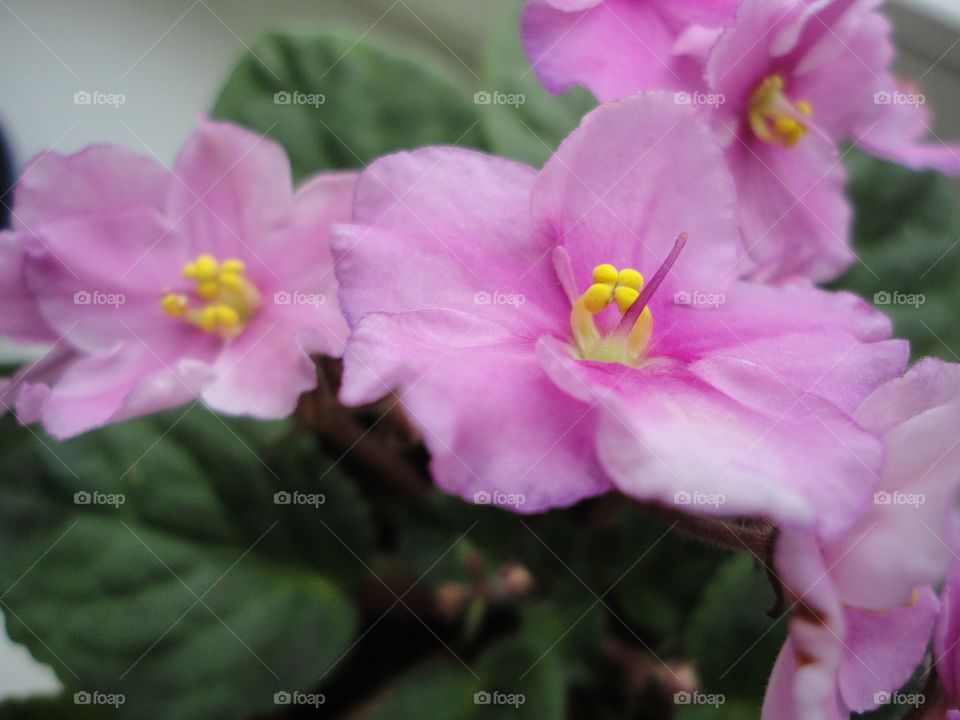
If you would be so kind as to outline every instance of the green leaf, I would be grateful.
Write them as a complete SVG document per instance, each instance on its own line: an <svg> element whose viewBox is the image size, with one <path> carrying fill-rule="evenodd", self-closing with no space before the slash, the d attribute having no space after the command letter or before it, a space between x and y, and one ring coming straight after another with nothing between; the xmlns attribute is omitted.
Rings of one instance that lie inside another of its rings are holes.
<svg viewBox="0 0 960 720"><path fill-rule="evenodd" d="M521 635L500 642L488 649L470 669L453 660L441 659L429 662L415 669L400 680L385 698L375 720L420 720L428 716L432 720L523 720L529 718L539 720L561 720L564 716L564 685L557 658L550 653L545 654Z"/></svg>
<svg viewBox="0 0 960 720"><path fill-rule="evenodd" d="M749 556L738 556L726 562L704 590L703 600L691 619L688 631L688 646L702 692L724 695L727 704L739 700L754 703L753 717L758 716L766 683L786 634L785 619L771 620L764 612L773 605L774 597L768 579Z"/></svg>
<svg viewBox="0 0 960 720"><path fill-rule="evenodd" d="M364 43L338 36L271 33L257 42L232 72L213 109L213 117L232 121L266 134L280 142L290 156L294 174L298 180L322 170L358 168L387 153L429 145L482 146L477 113L464 94L451 80L419 62L395 56Z"/></svg>
<svg viewBox="0 0 960 720"><path fill-rule="evenodd" d="M836 286L856 291L893 318L896 336L910 340L915 357L935 355L952 362L960 361L960 325L956 321L956 308L960 300L960 285L956 281L960 268L960 212L955 189L947 179L934 173L919 173L854 152L849 157L851 176L849 192L855 208L855 248L860 260Z"/></svg>
<svg viewBox="0 0 960 720"><path fill-rule="evenodd" d="M324 528L324 522L359 554L368 552L372 537L356 498L333 489L348 484L315 453L311 462L289 425L223 420L195 407L110 427L62 444L40 439L4 418L0 428L6 451L0 461L0 581L9 635L53 667L70 692L123 693L122 718L235 718L272 710L278 690L309 692L349 646L357 625L356 613L337 581L352 576L359 562ZM310 507L276 504L275 492L328 493L323 504ZM298 549L307 537L324 544L328 550Z"/></svg>
<svg viewBox="0 0 960 720"><path fill-rule="evenodd" d="M597 105L592 96L585 88L575 88L558 97L551 95L540 85L523 50L518 31L520 11L523 3L517 2L488 40L481 72L482 92L487 93L491 102L481 105L482 128L491 148L497 154L540 166L553 154L562 139L577 127L582 117Z"/></svg>

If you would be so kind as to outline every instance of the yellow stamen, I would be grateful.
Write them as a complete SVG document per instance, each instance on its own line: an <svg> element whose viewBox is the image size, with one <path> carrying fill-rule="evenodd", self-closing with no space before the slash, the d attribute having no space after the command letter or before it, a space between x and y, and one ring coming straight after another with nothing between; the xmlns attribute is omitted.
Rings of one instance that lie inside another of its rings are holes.
<svg viewBox="0 0 960 720"><path fill-rule="evenodd" d="M201 255L192 262L186 264L183 269L183 276L195 281L194 295L201 301L196 305L191 305L188 295L180 293L165 293L160 300L162 308L169 316L180 319L207 332L216 333L225 339L230 339L242 331L259 306L261 297L257 289L245 276L245 264L239 259L231 258L219 263L212 255Z"/></svg>
<svg viewBox="0 0 960 720"><path fill-rule="evenodd" d="M625 314L638 298L644 283L643 275L631 268L617 270L613 265L603 264L594 268L592 275L594 282L573 305L571 312L571 328L582 358L598 361L632 364L641 356L649 341L652 331L652 315L646 307L625 339L611 336L601 336L593 317L615 302L621 314Z"/></svg>
<svg viewBox="0 0 960 720"><path fill-rule="evenodd" d="M748 122L755 135L764 142L789 148L795 146L807 134L808 128L798 117L812 117L813 111L809 103L804 101L791 101L785 93L785 82L781 75L771 75L763 80L754 91L750 100L748 115Z"/></svg>

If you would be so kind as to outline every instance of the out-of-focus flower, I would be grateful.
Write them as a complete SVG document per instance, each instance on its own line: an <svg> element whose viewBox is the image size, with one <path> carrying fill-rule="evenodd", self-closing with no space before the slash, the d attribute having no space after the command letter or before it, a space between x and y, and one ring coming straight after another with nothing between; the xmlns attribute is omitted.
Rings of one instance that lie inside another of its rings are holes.
<svg viewBox="0 0 960 720"><path fill-rule="evenodd" d="M883 468L874 496L850 527L839 534L818 534L805 529L781 527L776 554L776 570L795 602L788 639L776 663L765 700L763 719L802 720L848 717L850 712L864 712L890 701L924 658L940 605L931 587L943 580L960 546L958 496L960 489L960 444L956 441L960 420L960 366L925 359L902 377L883 386L866 400L854 417L862 426L883 438L886 453Z"/></svg>
<svg viewBox="0 0 960 720"><path fill-rule="evenodd" d="M922 141L930 133L924 95L917 89L899 85L890 72L893 53L889 22L875 10L879 0L825 0L813 4L786 0L741 0L733 21L720 33L695 26L692 19L685 32L674 28L668 50L653 48L648 36L656 26L641 17L659 4L626 1L615 3L606 2L584 13L563 12L534 1L528 9L523 34L533 67L548 88L555 91L575 82L587 85L602 102L654 87L678 89L675 101L694 105L711 114L737 184L742 226L757 280L779 280L800 274L821 282L836 277L856 259L850 246L851 211L844 194L846 175L837 145L846 140L874 154L916 168L929 168L952 174L960 174L960 145ZM664 57L685 70L664 73ZM636 58L646 72L631 70ZM608 20L601 26L591 13ZM717 5L721 18L726 3Z"/></svg>
<svg viewBox="0 0 960 720"><path fill-rule="evenodd" d="M354 331L347 346L341 399L348 404L368 403L395 391L431 451L433 476L442 489L468 499L526 513L564 506L616 486L629 495L714 515L756 515L810 522L835 532L868 497L881 457L881 444L848 416L876 386L904 371L906 344L889 340L890 322L854 296L822 292L803 282L777 288L733 280L741 252L733 187L716 140L702 116L663 93L638 95L592 112L540 173L513 162L453 148L433 148L381 158L358 180L353 225L335 228L332 241L345 316Z"/></svg>
<svg viewBox="0 0 960 720"><path fill-rule="evenodd" d="M204 121L179 154L172 171L116 146L93 146L69 156L48 152L32 161L15 191L14 230L0 234L0 277L5 305L0 332L15 339L54 343L49 356L2 385L4 407L15 405L21 422L41 421L50 433L62 439L112 422L175 406L198 396L213 410L275 419L292 413L300 393L316 386L311 353L341 354L347 330L338 308L327 229L331 222L347 220L356 176L349 174L320 175L293 194L288 160L278 144L230 124Z"/></svg>

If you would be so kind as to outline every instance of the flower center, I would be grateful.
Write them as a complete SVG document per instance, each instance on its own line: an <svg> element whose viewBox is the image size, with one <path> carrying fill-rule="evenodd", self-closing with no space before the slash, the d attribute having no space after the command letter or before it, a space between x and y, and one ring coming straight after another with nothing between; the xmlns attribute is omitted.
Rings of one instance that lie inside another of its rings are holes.
<svg viewBox="0 0 960 720"><path fill-rule="evenodd" d="M206 332L218 334L225 339L230 339L240 334L259 306L261 298L257 289L245 276L245 264L239 259L227 259L221 263L209 255L202 255L184 266L183 276L196 282L196 287L191 295L180 293L165 293L160 300L163 310L172 317L178 318Z"/></svg>
<svg viewBox="0 0 960 720"><path fill-rule="evenodd" d="M618 270L613 265L603 264L595 267L592 274L593 283L572 305L570 320L572 333L581 357L585 360L619 363L634 366L645 353L652 335L653 319L648 303L676 260L687 240L686 232L677 237L671 252L648 284L639 272L630 268ZM611 333L602 334L595 323L594 317L608 308L614 303L622 316Z"/></svg>
<svg viewBox="0 0 960 720"><path fill-rule="evenodd" d="M805 101L791 101L784 92L785 83L783 77L775 74L764 79L753 92L750 100L748 116L750 126L756 136L762 141L790 148L794 146L806 135L808 128L805 119L812 116L812 107Z"/></svg>

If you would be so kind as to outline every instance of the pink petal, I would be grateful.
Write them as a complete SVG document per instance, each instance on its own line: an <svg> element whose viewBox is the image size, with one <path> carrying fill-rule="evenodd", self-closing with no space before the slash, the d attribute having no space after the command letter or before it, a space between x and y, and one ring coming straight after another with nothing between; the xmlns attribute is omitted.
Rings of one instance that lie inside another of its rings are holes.
<svg viewBox="0 0 960 720"><path fill-rule="evenodd" d="M752 276L766 282L798 276L810 277L816 281L825 281L835 278L855 261L855 255L850 246L851 210L844 194L847 174L834 146L827 146L821 139L809 135L794 148L786 148L766 144L749 137L746 141L735 140L726 155L736 179L741 205L741 222L748 252L757 266Z"/></svg>
<svg viewBox="0 0 960 720"><path fill-rule="evenodd" d="M546 245L561 244L570 254L575 277L583 291L589 285L592 269L603 262L636 269L648 277L653 274L673 247L674 240L680 232L688 232L690 240L656 296L670 299L678 290L721 292L737 278L742 249L737 225L734 187L715 138L703 118L692 107L675 104L670 93L645 93L595 110L586 117L580 127L565 140L538 178L533 197L534 226Z"/></svg>
<svg viewBox="0 0 960 720"><path fill-rule="evenodd" d="M0 304L3 308L3 312L0 316L0 334L19 341L28 342L54 342L58 334L52 331L39 311L35 299L26 282L24 269L26 250L31 239L28 233L9 231L0 232Z"/></svg>
<svg viewBox="0 0 960 720"><path fill-rule="evenodd" d="M933 655L940 684L950 705L957 707L960 703L960 648L960 564L955 564L949 576L941 597L942 609L934 634Z"/></svg>
<svg viewBox="0 0 960 720"><path fill-rule="evenodd" d="M57 439L63 440L106 424L144 415L177 406L195 397L202 386L210 381L211 375L205 366L194 361L178 361L173 357L158 357L145 347L131 343L108 355L79 357L63 374L52 388L43 406L42 422L46 430Z"/></svg>
<svg viewBox="0 0 960 720"><path fill-rule="evenodd" d="M936 596L928 586L919 591L915 602L881 613L847 609L844 613L848 631L844 639L845 653L839 672L839 687L845 703L853 712L862 713L879 707L878 695L896 692L909 680L915 670L924 660L940 606Z"/></svg>
<svg viewBox="0 0 960 720"><path fill-rule="evenodd" d="M693 512L724 516L761 516L788 523L819 523L824 532L835 533L850 523L851 514L866 503L875 486L874 472L880 461L880 444L836 409L815 395L795 393L769 372L745 362L721 358L703 360L685 368L662 358L633 369L618 365L574 361L559 344L541 342L541 361L557 385L581 401L593 403L599 413L597 443L602 463L620 490L633 497L676 505Z"/></svg>
<svg viewBox="0 0 960 720"><path fill-rule="evenodd" d="M888 414L916 403L918 393L929 401L928 407L922 411L915 405L909 409L919 411L881 434L886 446L886 456L879 493L855 526L841 538L827 546L826 555L837 589L846 604L862 608L883 609L907 602L916 587L941 581L960 548L956 505L960 488L960 447L956 430L960 425L960 388L956 367L935 361L929 361L918 373L914 370L878 392L881 397L866 404L876 406L877 401L886 401ZM950 379L955 384L948 390L953 397L929 397L930 385L942 388ZM941 368L944 376L939 382L930 380L929 375L934 366ZM881 430L870 425L868 412L856 416L868 430Z"/></svg>
<svg viewBox="0 0 960 720"><path fill-rule="evenodd" d="M618 99L642 90L665 89L694 90L702 84L702 70L699 62L674 53L674 43L686 28L684 21L673 15L672 7L685 4L676 0L669 3L628 0L606 0L580 12L565 12L554 3L534 0L525 7L522 22L522 34L527 55L539 79L551 92L558 93L577 83L588 87L598 99L605 102Z"/></svg>
<svg viewBox="0 0 960 720"><path fill-rule="evenodd" d="M572 504L609 488L592 447L594 428L589 407L557 389L539 367L532 344L519 342L492 324L467 315L445 311L418 311L395 316L371 315L360 321L348 345L341 398L348 403L362 402L395 391L410 421L421 431L432 458L432 473L440 488L466 499L484 503L485 493L512 511L531 513ZM522 502L498 501L496 493L522 497Z"/></svg>
<svg viewBox="0 0 960 720"><path fill-rule="evenodd" d="M201 120L198 130L181 149L174 168L175 177L168 214L178 231L190 238L194 254L209 253L220 259L234 257L247 261L249 274L257 280L264 276L270 277L270 268L261 256L274 231L288 222L293 205L292 181L289 163L284 151L275 141L231 124Z"/></svg>
<svg viewBox="0 0 960 720"><path fill-rule="evenodd" d="M36 296L39 308L48 325L77 348L93 353L111 351L117 344L129 341L134 333L143 337L155 336L181 338L188 327L162 313L160 296L168 290L183 290L186 286L180 272L188 257L185 240L153 211L124 211L119 213L79 215L45 224L42 239L46 248L27 260L26 281Z"/></svg>
<svg viewBox="0 0 960 720"><path fill-rule="evenodd" d="M354 226L334 229L332 244L341 286L341 303L348 322L354 326L366 312L401 312L432 308L454 310L497 323L526 338L568 327L569 304L557 281L547 240L530 231L529 199L536 172L526 166L471 151L449 148L428 148L411 153L401 153L377 160L363 173L357 187Z"/></svg>
<svg viewBox="0 0 960 720"><path fill-rule="evenodd" d="M44 223L82 214L141 209L163 209L171 181L168 171L156 161L118 146L92 145L73 155L63 155L50 150L30 160L15 190L14 219L15 227L36 231Z"/></svg>

